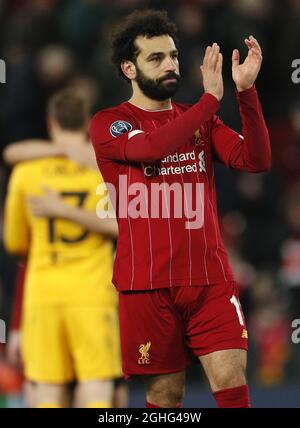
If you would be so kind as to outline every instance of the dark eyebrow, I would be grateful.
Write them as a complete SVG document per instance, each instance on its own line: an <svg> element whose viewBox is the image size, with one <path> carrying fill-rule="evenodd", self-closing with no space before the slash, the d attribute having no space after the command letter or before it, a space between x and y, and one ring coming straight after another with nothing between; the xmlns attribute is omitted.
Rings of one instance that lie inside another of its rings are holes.
<svg viewBox="0 0 300 428"><path fill-rule="evenodd" d="M153 52L149 54L146 58L147 59L149 59L153 57L154 56L160 56L165 55L164 52ZM177 49L173 50L169 53L173 54L177 54L179 53Z"/></svg>

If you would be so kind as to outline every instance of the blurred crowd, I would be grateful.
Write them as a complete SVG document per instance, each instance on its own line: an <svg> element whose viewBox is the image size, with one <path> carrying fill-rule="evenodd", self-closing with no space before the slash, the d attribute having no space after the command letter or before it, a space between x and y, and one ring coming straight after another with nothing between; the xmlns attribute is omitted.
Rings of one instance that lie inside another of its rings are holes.
<svg viewBox="0 0 300 428"><path fill-rule="evenodd" d="M250 343L250 375L252 380L268 386L290 380L300 380L300 346L291 342L291 321L300 317L300 85L292 82L292 61L300 56L300 0L70 0L0 0L0 58L6 61L6 84L0 84L0 151L9 143L30 138L47 138L45 111L48 98L59 89L69 85L82 91L92 103L93 111L117 104L129 96L129 84L117 78L110 61L109 31L113 22L136 8L150 7L169 10L169 15L179 24L181 88L176 98L178 102L195 103L201 94L201 77L199 69L206 46L216 41L220 44L224 57L224 72L225 94L219 114L225 123L240 132L241 126L231 74L231 56L233 48L239 48L242 58L246 53L244 39L253 34L262 46L264 59L263 66L257 85L270 134L273 154L273 168L269 174L247 174L230 171L216 164L219 211L223 234L240 288L241 300L248 320ZM15 275L15 261L5 253L1 240L3 206L9 170L2 161L0 165L0 317L9 323Z"/></svg>

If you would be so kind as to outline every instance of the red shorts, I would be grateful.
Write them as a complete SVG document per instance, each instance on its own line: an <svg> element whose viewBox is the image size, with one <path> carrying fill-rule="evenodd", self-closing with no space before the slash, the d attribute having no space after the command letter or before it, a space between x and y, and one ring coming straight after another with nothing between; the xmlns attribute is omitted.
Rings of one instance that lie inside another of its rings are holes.
<svg viewBox="0 0 300 428"><path fill-rule="evenodd" d="M205 355L215 351L229 349L248 349L247 331L244 318L238 296L238 292L235 281L207 286L182 287L166 288L147 291L119 292L120 329L122 353L123 371L125 376L172 373L185 370L194 357Z"/></svg>

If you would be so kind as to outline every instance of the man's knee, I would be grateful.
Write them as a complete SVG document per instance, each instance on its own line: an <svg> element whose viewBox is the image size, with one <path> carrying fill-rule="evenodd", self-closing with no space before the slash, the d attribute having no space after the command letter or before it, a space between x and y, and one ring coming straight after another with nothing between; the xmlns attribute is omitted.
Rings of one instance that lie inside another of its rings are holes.
<svg viewBox="0 0 300 428"><path fill-rule="evenodd" d="M218 351L199 358L200 359L209 381L213 392L224 389L237 387L246 384L246 365L247 355L245 350L233 349L231 350Z"/></svg>
<svg viewBox="0 0 300 428"><path fill-rule="evenodd" d="M76 392L76 406L81 407L112 407L113 387L113 381L109 380L96 380L94 381L85 381L81 382L77 385Z"/></svg>
<svg viewBox="0 0 300 428"><path fill-rule="evenodd" d="M146 390L147 396L147 401L152 404L161 407L167 407L171 408L176 407L182 403L184 397L185 389L185 373L177 373L175 374L166 375L158 376L150 376L145 379Z"/></svg>
<svg viewBox="0 0 300 428"><path fill-rule="evenodd" d="M161 388L155 387L147 391L147 401L153 404L155 404L161 407L172 407L170 408L177 407L183 401L184 395L184 387L174 386L170 386L169 388L165 387L166 388Z"/></svg>
<svg viewBox="0 0 300 428"><path fill-rule="evenodd" d="M215 374L212 380L212 385L211 385L214 392L220 390L237 387L246 384L246 379L245 370L242 368L232 370L229 368L225 368L215 373Z"/></svg>
<svg viewBox="0 0 300 428"><path fill-rule="evenodd" d="M68 390L67 385L37 383L35 386L35 400L34 407L69 407L69 399L70 399Z"/></svg>

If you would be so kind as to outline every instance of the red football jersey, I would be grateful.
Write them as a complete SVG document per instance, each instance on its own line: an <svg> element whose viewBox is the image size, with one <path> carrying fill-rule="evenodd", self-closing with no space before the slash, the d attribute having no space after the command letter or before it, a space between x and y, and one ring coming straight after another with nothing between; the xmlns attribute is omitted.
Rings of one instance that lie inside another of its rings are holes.
<svg viewBox="0 0 300 428"><path fill-rule="evenodd" d="M268 134L255 87L238 94L243 126L244 137L224 125L215 113L219 107L218 99L205 93L193 107L172 102L170 110L147 111L126 102L115 107L98 112L91 121L90 133L98 164L105 182L114 186L116 193L115 203L119 230L119 235L114 269L113 282L119 290L145 290L181 286L201 286L232 280L233 276L220 233L217 213L213 161L217 160L229 167L252 172L259 172L269 168L271 155ZM114 192L109 191L113 200Z"/></svg>

